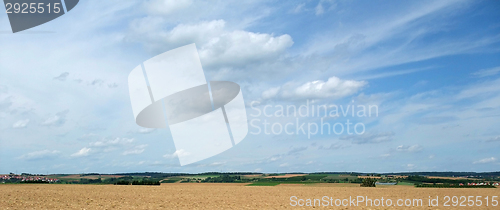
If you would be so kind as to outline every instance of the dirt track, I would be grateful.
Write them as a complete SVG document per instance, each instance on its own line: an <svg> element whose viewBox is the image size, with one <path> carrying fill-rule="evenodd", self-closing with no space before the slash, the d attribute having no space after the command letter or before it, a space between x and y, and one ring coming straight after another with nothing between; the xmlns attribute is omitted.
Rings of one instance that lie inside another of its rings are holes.
<svg viewBox="0 0 500 210"><path fill-rule="evenodd" d="M330 184L308 185L288 185L267 187L263 186L245 186L241 184L184 184L163 184L159 186L124 186L102 185L31 185L27 184L7 185L0 185L0 209L132 209L268 209L299 208L290 206L290 197L295 195L299 199L320 199L325 196L343 199L358 196L367 196L373 199L392 199L395 203L398 198L423 198L423 206L416 209L499 209L500 207L470 207L443 207L443 201L442 197L447 196L500 196L500 188L492 189L444 189L416 188L405 186L392 186L372 188L363 188L351 186ZM333 207L337 209L409 209L409 207ZM427 207L428 196L440 196L440 207ZM308 209L313 207L302 207Z"/></svg>

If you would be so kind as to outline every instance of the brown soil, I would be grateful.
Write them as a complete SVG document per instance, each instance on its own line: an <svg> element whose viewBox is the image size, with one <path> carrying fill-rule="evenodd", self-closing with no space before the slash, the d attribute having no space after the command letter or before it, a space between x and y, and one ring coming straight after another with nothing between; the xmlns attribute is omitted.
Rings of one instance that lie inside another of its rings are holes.
<svg viewBox="0 0 500 210"><path fill-rule="evenodd" d="M290 196L305 199L320 199L324 196L342 199L359 196L367 196L373 199L392 199L395 203L398 198L423 199L423 206L416 209L498 209L498 207L485 207L485 201L481 207L443 207L443 196L496 196L500 196L500 189L446 189L416 188L405 186L388 186L373 188L363 188L352 185L326 184L308 185L249 186L242 184L196 184L184 183L182 184L163 184L159 186L124 186L102 185L73 185L51 184L40 185L22 184L6 184L0 185L0 209L133 209L274 209L297 208L290 205ZM363 205L355 207L332 207L336 209L407 209L411 207L368 207ZM429 196L440 198L439 207L427 207L427 200ZM301 207L308 210L313 207Z"/></svg>

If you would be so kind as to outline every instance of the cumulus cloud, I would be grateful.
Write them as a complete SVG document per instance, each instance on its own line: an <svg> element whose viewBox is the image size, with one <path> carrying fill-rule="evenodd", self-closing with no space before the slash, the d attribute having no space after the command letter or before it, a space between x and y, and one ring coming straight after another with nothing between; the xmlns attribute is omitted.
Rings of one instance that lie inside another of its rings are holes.
<svg viewBox="0 0 500 210"><path fill-rule="evenodd" d="M57 112L55 116L51 116L41 123L41 125L46 126L62 126L66 121L66 116L69 111L70 110L67 110L63 111L58 113Z"/></svg>
<svg viewBox="0 0 500 210"><path fill-rule="evenodd" d="M85 147L83 148L77 152L71 155L71 157L81 157L88 156L92 150L93 149Z"/></svg>
<svg viewBox="0 0 500 210"><path fill-rule="evenodd" d="M418 145L407 146L401 145L396 148L397 151L402 152L419 152L423 149L422 146L421 146L417 144Z"/></svg>
<svg viewBox="0 0 500 210"><path fill-rule="evenodd" d="M299 99L322 99L326 98L331 99L336 99L348 96L354 94L358 92L369 83L365 81L343 80L337 77L331 77L326 81L318 80L302 84L298 84L290 82L280 87L271 88L267 90L262 93L262 98L264 99L277 98L294 100Z"/></svg>
<svg viewBox="0 0 500 210"><path fill-rule="evenodd" d="M491 158L486 158L476 161L473 162L473 164L483 164L496 162L497 159L494 157L489 157Z"/></svg>
<svg viewBox="0 0 500 210"><path fill-rule="evenodd" d="M172 154L166 154L162 157L167 158L172 158L181 157L185 157L190 155L190 153L182 149L178 150L177 150Z"/></svg>
<svg viewBox="0 0 500 210"><path fill-rule="evenodd" d="M37 151L26 154L19 157L18 157L19 159L28 160L38 160L42 159L53 158L59 155L60 153L60 151L54 150L53 151L49 150L44 150L40 151Z"/></svg>
<svg viewBox="0 0 500 210"><path fill-rule="evenodd" d="M392 141L394 136L394 133L390 132L386 133L381 133L377 134L369 133L365 133L361 135L355 135L343 136L339 138L342 140L346 140L350 141L354 144L372 144L381 143L385 142Z"/></svg>
<svg viewBox="0 0 500 210"><path fill-rule="evenodd" d="M24 120L20 120L16 122L11 126L14 128L26 128L28 124L31 121L28 119Z"/></svg>
<svg viewBox="0 0 500 210"><path fill-rule="evenodd" d="M161 19L153 17L144 17L146 18L135 20L131 25L131 33L128 37L128 40L141 42L150 50L160 53L166 50L192 43L196 44L199 50L200 58L205 68L224 68L241 67L252 63L272 60L283 53L286 49L293 45L292 38L286 34L275 36L273 34L257 33L241 30L227 30L225 20L202 21L194 24L180 24L169 30L157 30L166 23Z"/></svg>
<svg viewBox="0 0 500 210"><path fill-rule="evenodd" d="M204 45L202 45L199 51L200 58L207 67L240 67L257 62L268 61L277 57L294 44L293 43L292 38L288 35L274 36L270 34L264 34L237 30L232 32L222 34L218 37L212 39Z"/></svg>
<svg viewBox="0 0 500 210"><path fill-rule="evenodd" d="M58 76L53 78L54 80L65 81L66 81L66 80L69 75L69 73L67 72L65 72L63 73Z"/></svg>

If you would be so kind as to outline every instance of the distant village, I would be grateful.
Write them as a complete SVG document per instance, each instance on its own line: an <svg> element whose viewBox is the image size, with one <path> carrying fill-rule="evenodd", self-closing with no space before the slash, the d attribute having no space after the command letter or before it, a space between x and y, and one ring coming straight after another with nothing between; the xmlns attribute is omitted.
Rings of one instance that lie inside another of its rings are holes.
<svg viewBox="0 0 500 210"><path fill-rule="evenodd" d="M42 176L33 176L19 175L12 174L8 175L0 175L0 179L2 183L5 183L7 181L13 182L11 181L17 182L15 181L22 182L41 182L54 183L59 182L59 180L54 178L49 178Z"/></svg>
<svg viewBox="0 0 500 210"><path fill-rule="evenodd" d="M488 185L499 186L499 183L497 182L495 183L467 183L468 186L477 186ZM461 183L458 185L462 186L465 184Z"/></svg>

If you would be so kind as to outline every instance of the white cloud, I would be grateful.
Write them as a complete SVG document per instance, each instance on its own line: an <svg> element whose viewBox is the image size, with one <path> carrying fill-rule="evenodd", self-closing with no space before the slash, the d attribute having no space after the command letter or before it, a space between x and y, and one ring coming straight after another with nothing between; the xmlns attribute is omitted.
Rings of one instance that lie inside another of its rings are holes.
<svg viewBox="0 0 500 210"><path fill-rule="evenodd" d="M496 67L488 69L483 69L476 72L472 73L473 76L478 77L484 77L493 76L500 73L500 66Z"/></svg>
<svg viewBox="0 0 500 210"><path fill-rule="evenodd" d="M87 156L91 153L96 154L102 154L107 153L118 150L119 151L124 151L120 153L123 155L127 155L142 154L145 150L148 145L147 144L139 145L135 145L132 143L136 140L132 138L120 138L118 137L110 139L103 138L102 140L91 142L90 141L89 146L83 148L79 151L71 155L73 157L78 157ZM94 139L94 134L90 136Z"/></svg>
<svg viewBox="0 0 500 210"><path fill-rule="evenodd" d="M321 1L320 1L315 8L315 14L318 15L322 15L324 13L324 9Z"/></svg>
<svg viewBox="0 0 500 210"><path fill-rule="evenodd" d="M340 140L346 140L350 141L354 144L370 144L381 143L385 142L392 141L394 136L394 133L390 132L386 133L381 133L377 134L371 133L365 133L361 135L354 135L344 136L340 137Z"/></svg>
<svg viewBox="0 0 500 210"><path fill-rule="evenodd" d="M302 4L298 4L292 11L291 9L291 13L295 13L296 14L302 12L304 9L305 3L300 3Z"/></svg>
<svg viewBox="0 0 500 210"><path fill-rule="evenodd" d="M488 142L496 142L500 141L500 136L495 136L497 137L493 137L485 141Z"/></svg>
<svg viewBox="0 0 500 210"><path fill-rule="evenodd" d="M42 121L41 125L48 126L59 126L63 125L66 121L66 116L69 111L70 110L66 110L61 112L55 113L57 114L48 118L43 122Z"/></svg>
<svg viewBox="0 0 500 210"><path fill-rule="evenodd" d="M232 32L221 34L219 37L213 38L199 49L200 58L205 65L209 67L240 67L262 61L270 61L276 58L284 52L285 50L293 45L292 38L288 35L274 36L271 34L257 33L238 30Z"/></svg>
<svg viewBox="0 0 500 210"><path fill-rule="evenodd" d="M262 94L262 98L265 99L273 98L277 96L281 88L282 87L275 87L264 91Z"/></svg>
<svg viewBox="0 0 500 210"><path fill-rule="evenodd" d="M144 2L144 5L149 14L164 15L169 15L173 13L179 12L183 9L190 6L192 4L192 0L151 0Z"/></svg>
<svg viewBox="0 0 500 210"><path fill-rule="evenodd" d="M360 91L364 87L368 84L366 81L342 80L337 77L331 77L326 81L318 80L301 84L292 83L288 83L280 87L271 88L265 91L264 91L262 95L263 99L276 98L280 98L292 100L305 99L337 99L352 95Z"/></svg>
<svg viewBox="0 0 500 210"><path fill-rule="evenodd" d="M83 148L77 152L71 155L73 157L81 157L88 156L90 154L91 150L91 148L83 147L85 148Z"/></svg>
<svg viewBox="0 0 500 210"><path fill-rule="evenodd" d="M421 146L417 144L418 145L407 146L401 145L396 148L397 151L402 152L419 152L423 149L422 146Z"/></svg>
<svg viewBox="0 0 500 210"><path fill-rule="evenodd" d="M284 164L280 164L279 167L286 167L290 165L287 163L282 163Z"/></svg>
<svg viewBox="0 0 500 210"><path fill-rule="evenodd" d="M331 10L335 9L336 5L336 3L334 1L330 0L320 0L314 9L315 15L318 16L319 16L325 13L325 8L327 8L327 10Z"/></svg>
<svg viewBox="0 0 500 210"><path fill-rule="evenodd" d="M491 158L486 158L476 161L473 162L473 164L480 164L491 163L496 162L497 159L494 157L489 157Z"/></svg>
<svg viewBox="0 0 500 210"><path fill-rule="evenodd" d="M176 150L173 154L166 154L162 157L167 158L172 158L181 157L185 157L190 155L190 153L185 151L186 150L181 149L180 150Z"/></svg>
<svg viewBox="0 0 500 210"><path fill-rule="evenodd" d="M128 150L122 153L124 155L129 155L134 154L134 155L138 154L142 154L145 150L145 149L148 145L146 144L144 145L140 145L135 147L131 150Z"/></svg>
<svg viewBox="0 0 500 210"><path fill-rule="evenodd" d="M164 20L152 17L147 17L142 19L136 20L131 24L131 33L128 37L129 40L142 42L150 50L160 53L166 50L192 43L196 44L199 50L200 58L203 64L204 68L240 67L257 62L269 61L284 53L286 49L293 45L292 38L286 34L278 36L274 36L273 34L257 33L241 30L227 30L225 20L202 21L195 24L180 24L169 30L157 30L165 23Z"/></svg>
<svg viewBox="0 0 500 210"><path fill-rule="evenodd" d="M147 134L152 132L156 130L155 128L141 128L140 130L139 128L139 133L143 134Z"/></svg>
<svg viewBox="0 0 500 210"><path fill-rule="evenodd" d="M332 60L329 73L335 72L339 75L378 69L381 67L392 66L399 64L425 60L448 55L453 55L468 52L474 52L487 48L492 44L500 41L498 36L487 36L466 38L455 38L424 43L414 44L414 41L431 35L441 30L443 24L448 24L447 20L451 17L450 11L459 11L469 3L458 4L453 1L439 1L434 4L416 5L412 3L404 5L396 10L381 15L377 12L364 14L363 21L350 22L347 20L341 21L350 23L348 28L341 24L329 33L325 33L316 37L307 45L307 49L303 50L303 54L310 55L327 53L333 55L327 58ZM355 36L365 37L360 42L352 43L347 41ZM436 15L448 16L439 20L435 19ZM372 46L379 46L379 49L373 49ZM429 21L432 19L437 21Z"/></svg>
<svg viewBox="0 0 500 210"><path fill-rule="evenodd" d="M49 150L44 150L40 151L37 151L26 154L19 157L18 157L19 159L28 160L37 160L47 158L51 158L55 157L60 154L60 151L54 150L53 151Z"/></svg>
<svg viewBox="0 0 500 210"><path fill-rule="evenodd" d="M134 139L122 138L113 138L115 139L107 140L105 139L100 141L92 142L90 144L91 147L110 147L118 145L122 145L131 143L135 140Z"/></svg>
<svg viewBox="0 0 500 210"><path fill-rule="evenodd" d="M26 128L28 124L31 121L28 119L24 120L20 120L13 124L12 127L15 128Z"/></svg>

